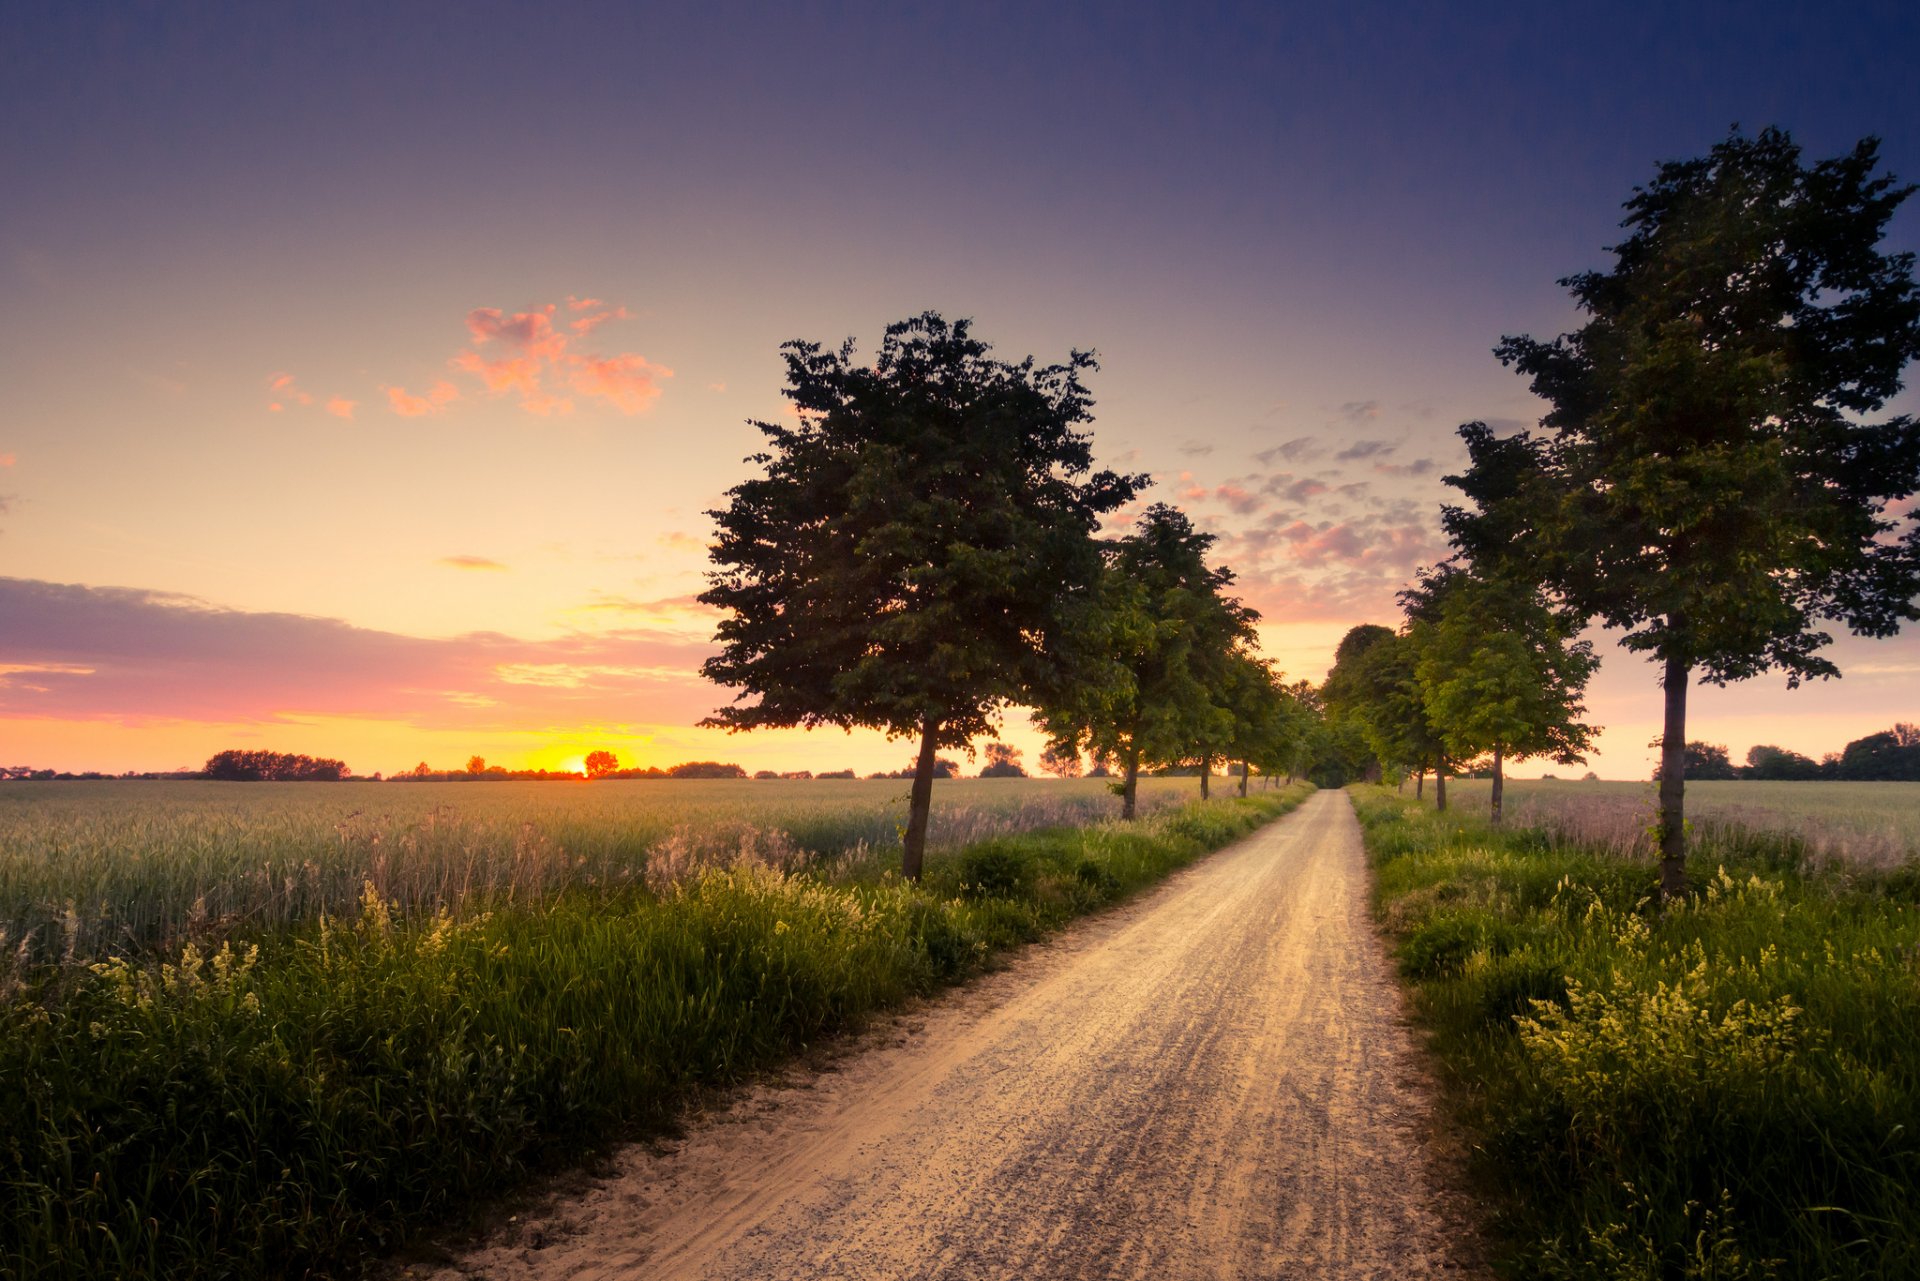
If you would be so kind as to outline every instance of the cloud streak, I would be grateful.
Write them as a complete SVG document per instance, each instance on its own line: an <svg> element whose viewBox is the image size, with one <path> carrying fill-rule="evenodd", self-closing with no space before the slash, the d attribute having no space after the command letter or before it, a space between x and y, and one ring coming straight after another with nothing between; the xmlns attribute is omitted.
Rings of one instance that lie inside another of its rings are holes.
<svg viewBox="0 0 1920 1281"><path fill-rule="evenodd" d="M233 610L171 593L0 578L0 716L137 724L166 722L281 723L312 716L346 716L398 721L429 728L543 728L614 719L690 724L726 699L694 675L711 648L705 638L641 627L533 641L490 632L430 639L362 628L335 619Z"/></svg>

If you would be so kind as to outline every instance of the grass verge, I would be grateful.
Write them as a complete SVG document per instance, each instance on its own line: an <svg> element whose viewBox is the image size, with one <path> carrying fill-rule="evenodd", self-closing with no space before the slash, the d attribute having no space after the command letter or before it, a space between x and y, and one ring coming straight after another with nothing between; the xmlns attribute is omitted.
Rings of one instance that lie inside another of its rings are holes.
<svg viewBox="0 0 1920 1281"><path fill-rule="evenodd" d="M1795 840L1756 834L1697 844L1689 860L1697 891L1664 911L1654 905L1655 868L1519 828L1496 832L1477 818L1432 813L1381 789L1354 789L1376 878L1377 907L1433 1041L1457 1124L1463 1126L1493 1203L1508 1276L1561 1278L1830 1278L1920 1276L1920 886L1912 871L1816 868Z"/></svg>
<svg viewBox="0 0 1920 1281"><path fill-rule="evenodd" d="M748 865L710 870L661 895L637 885L407 919L371 889L356 914L253 938L188 943L175 961L46 968L0 1001L0 1274L22 1278L300 1275L348 1270L466 1198L510 1184L531 1165L620 1129L662 1124L694 1090L738 1080L904 999L971 976L1001 952L1117 900L1294 807L1312 788L1165 812L1134 824L1057 829L990 840L934 861L920 886L888 878L835 882Z"/></svg>

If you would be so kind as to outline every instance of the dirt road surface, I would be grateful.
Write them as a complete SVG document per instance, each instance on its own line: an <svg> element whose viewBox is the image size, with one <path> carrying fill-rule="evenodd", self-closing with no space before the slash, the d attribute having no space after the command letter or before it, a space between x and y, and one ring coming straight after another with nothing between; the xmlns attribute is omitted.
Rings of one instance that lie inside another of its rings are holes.
<svg viewBox="0 0 1920 1281"><path fill-rule="evenodd" d="M617 1157L610 1178L504 1225L492 1242L414 1276L738 1281L1135 1278L1153 1280L1474 1276L1461 1204L1429 1156L1426 1091L1387 962L1370 928L1359 829L1344 793L1320 792L1293 814L1176 876L1139 899L1025 953L1010 967L880 1030L826 1071L744 1093L724 1114L699 1120L673 1149L637 1146Z"/></svg>

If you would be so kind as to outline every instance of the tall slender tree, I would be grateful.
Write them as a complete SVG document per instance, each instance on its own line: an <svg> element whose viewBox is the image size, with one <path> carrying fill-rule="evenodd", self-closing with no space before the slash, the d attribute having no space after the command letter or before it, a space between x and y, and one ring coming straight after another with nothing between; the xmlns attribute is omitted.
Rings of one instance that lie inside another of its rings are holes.
<svg viewBox="0 0 1920 1281"><path fill-rule="evenodd" d="M888 327L873 364L856 364L852 339L833 352L807 341L783 346L795 424L757 422L768 448L748 459L765 472L731 489L726 508L710 513L719 528L705 602L729 612L716 628L721 651L702 667L710 680L739 690L734 703L702 723L737 731L767 726L868 727L919 740L901 866L910 879L921 871L937 752L988 734L1007 704L1043 702L1072 673L1075 630L1087 624L1102 563L1093 535L1101 516L1130 500L1147 479L1093 469L1089 434L1092 400L1081 376L1095 366L1091 354L1075 351L1060 365L997 361L965 320L950 323L930 312Z"/></svg>
<svg viewBox="0 0 1920 1281"><path fill-rule="evenodd" d="M1839 674L1823 650L1829 622L1879 637L1920 616L1920 521L1892 516L1890 504L1920 490L1920 425L1902 415L1869 422L1900 388L1904 366L1920 352L1920 304L1911 255L1881 250L1887 220L1914 189L1878 173L1877 143L1866 139L1845 155L1807 165L1786 133L1771 128L1752 138L1735 133L1701 158L1665 164L1630 199L1612 267L1564 280L1587 320L1580 329L1551 341L1509 336L1495 351L1549 403L1544 434L1498 439L1481 423L1463 427L1473 465L1454 481L1478 507L1446 512L1448 530L1480 567L1513 555L1583 618L1599 618L1659 664L1666 703L1660 786L1661 889L1669 897L1685 888L1684 759L1688 686L1696 679L1720 685L1779 668L1790 684Z"/></svg>

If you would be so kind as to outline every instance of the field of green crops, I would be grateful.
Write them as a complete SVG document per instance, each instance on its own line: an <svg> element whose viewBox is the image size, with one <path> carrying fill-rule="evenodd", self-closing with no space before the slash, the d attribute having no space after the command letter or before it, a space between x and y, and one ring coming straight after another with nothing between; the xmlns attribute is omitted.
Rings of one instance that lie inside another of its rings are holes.
<svg viewBox="0 0 1920 1281"><path fill-rule="evenodd" d="M1920 782L1822 782L1694 781L1686 787L1687 814L1696 831L1704 837L1725 829L1791 837L1818 858L1860 867L1888 868L1920 859ZM1658 808L1654 783L1554 780L1509 780L1503 805L1510 823L1559 831L1586 844L1625 853L1643 851ZM1454 780L1449 783L1450 802L1470 812L1485 813L1491 784L1483 780Z"/></svg>
<svg viewBox="0 0 1920 1281"><path fill-rule="evenodd" d="M527 901L571 887L614 886L651 877L658 886L713 863L732 862L744 847L758 861L790 870L825 863L883 868L896 859L908 785L906 780L653 780L584 782L424 783L21 782L0 784L0 954L84 960L146 951L217 928L272 929L356 909L367 885L408 915L483 900ZM951 850L1010 833L1098 821L1118 811L1104 780L974 779L935 784L930 848ZM1194 797L1196 780L1142 780L1143 811Z"/></svg>
<svg viewBox="0 0 1920 1281"><path fill-rule="evenodd" d="M1143 785L1144 818L1121 824L1102 782L982 780L935 785L934 851L918 884L892 875L906 784L892 781L455 784L0 784L0 906L15 933L0 959L0 1277L214 1278L345 1274L437 1216L612 1136L669 1123L692 1092L740 1080L887 1007L974 974L1000 953L1133 892L1300 803L1310 785L1199 804L1194 779Z"/></svg>

